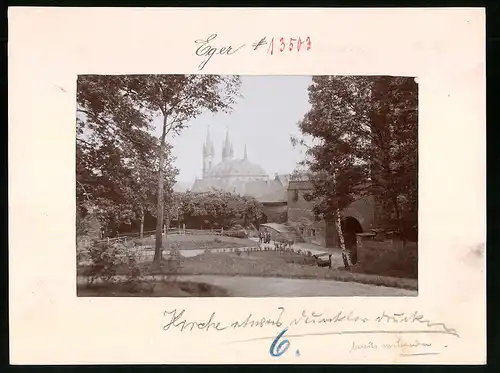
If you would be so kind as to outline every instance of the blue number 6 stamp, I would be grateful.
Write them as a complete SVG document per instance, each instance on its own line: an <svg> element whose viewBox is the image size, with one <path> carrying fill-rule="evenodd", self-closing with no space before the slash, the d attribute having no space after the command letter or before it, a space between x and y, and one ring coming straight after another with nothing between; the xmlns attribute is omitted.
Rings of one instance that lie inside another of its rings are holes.
<svg viewBox="0 0 500 373"><path fill-rule="evenodd" d="M290 344L289 340L285 339L284 339L278 344L279 341L282 336L287 332L288 328L285 328L273 341L270 347L269 351L270 355L274 357L278 357L284 354L288 349L290 345Z"/></svg>

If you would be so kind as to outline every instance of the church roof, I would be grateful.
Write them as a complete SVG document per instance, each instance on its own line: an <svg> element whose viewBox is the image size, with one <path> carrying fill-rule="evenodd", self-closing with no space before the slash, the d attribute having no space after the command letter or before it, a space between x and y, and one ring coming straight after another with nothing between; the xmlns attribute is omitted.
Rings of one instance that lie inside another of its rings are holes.
<svg viewBox="0 0 500 373"><path fill-rule="evenodd" d="M260 166L252 163L247 159L242 159L236 160L226 159L219 163L209 170L210 177L238 176L268 176L264 169Z"/></svg>
<svg viewBox="0 0 500 373"><path fill-rule="evenodd" d="M218 190L256 198L258 200L264 203L287 202L287 177L275 175L275 179L269 180L269 176L262 167L249 161L248 159L246 146L245 144L244 154L242 159L233 159L234 153L233 145L230 140L228 131L226 131L226 137L223 145L222 154L222 161L208 170L204 169L203 175L203 179L196 179L191 190L194 192L206 192ZM203 156L213 156L213 142L207 129L207 137L203 149Z"/></svg>
<svg viewBox="0 0 500 373"><path fill-rule="evenodd" d="M219 190L227 192L235 193L246 196L255 198L262 203L283 202L287 202L287 191L278 181L274 180L242 181L237 181L231 185L226 184L220 179L196 179L191 190L194 192L205 192Z"/></svg>

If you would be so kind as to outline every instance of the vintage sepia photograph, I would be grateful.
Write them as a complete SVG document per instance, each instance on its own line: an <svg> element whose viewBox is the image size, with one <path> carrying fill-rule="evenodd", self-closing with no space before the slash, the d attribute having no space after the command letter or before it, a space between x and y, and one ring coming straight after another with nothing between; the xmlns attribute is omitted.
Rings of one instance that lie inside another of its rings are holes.
<svg viewBox="0 0 500 373"><path fill-rule="evenodd" d="M486 363L486 131L485 8L301 8L201 9L131 7L117 8L9 7L9 358L12 365L131 364L315 364L470 365Z"/></svg>
<svg viewBox="0 0 500 373"><path fill-rule="evenodd" d="M215 297L418 296L418 78L398 76L241 76L192 74L188 75L78 75L76 115L76 239L77 295L81 297Z"/></svg>

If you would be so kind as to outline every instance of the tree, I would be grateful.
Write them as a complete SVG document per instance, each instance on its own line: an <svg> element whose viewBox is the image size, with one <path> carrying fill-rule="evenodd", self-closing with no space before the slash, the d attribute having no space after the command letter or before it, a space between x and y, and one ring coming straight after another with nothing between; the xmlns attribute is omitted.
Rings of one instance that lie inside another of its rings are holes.
<svg viewBox="0 0 500 373"><path fill-rule="evenodd" d="M309 88L309 100L312 106L298 125L302 134L313 138L316 142L309 146L304 139L292 139L293 144L301 144L307 147L306 156L303 164L310 172L310 177L313 183L313 190L308 197L315 201L314 210L316 215L328 221L335 221L346 267L351 265L345 246L341 222L341 211L355 200L366 195L375 195L395 212L396 220L401 222L403 218L401 211L404 201L407 209L411 210L416 199L417 105L417 95L416 84L412 78L336 76L313 76L313 82Z"/></svg>
<svg viewBox="0 0 500 373"><path fill-rule="evenodd" d="M372 96L373 105L370 115L373 148L372 155L372 182L374 193L382 203L383 220L386 225L394 227L404 240L415 232L418 224L417 190L418 186L418 98L417 84L413 78L391 77L380 77L373 83Z"/></svg>
<svg viewBox="0 0 500 373"><path fill-rule="evenodd" d="M226 112L231 110L238 92L240 84L239 76L201 75L141 75L139 76L128 76L125 88L127 96L131 98L137 106L154 116L160 116L162 120L159 155L158 189L157 194L158 198L157 205L157 221L154 262L158 263L161 259L162 243L162 227L164 216L164 162L164 151L166 147L166 135L171 134L178 134L189 125L189 121L207 110L214 112L222 111Z"/></svg>
<svg viewBox="0 0 500 373"><path fill-rule="evenodd" d="M128 197L132 201L140 219L140 238L143 238L144 228L144 220L147 213L153 216L157 217L157 209L156 202L158 198L156 188L159 171L159 143L157 146L152 148L152 154L148 156L138 155L134 158L137 162L131 164L134 176L130 190L132 194ZM172 145L166 144L164 155L165 165L163 174L165 201L171 200L173 192L173 187L175 183L175 178L178 174L178 170L173 165L173 158L171 153ZM157 144L159 140L155 138ZM169 226L167 221L167 227Z"/></svg>
<svg viewBox="0 0 500 373"><path fill-rule="evenodd" d="M237 223L242 223L246 226L252 223L257 223L262 215L263 208L262 204L252 197L244 197L231 193L220 191L212 191L208 192L191 192L181 193L177 196L179 203L179 211L181 211L182 220L197 227L201 227L206 224L211 227L223 227L231 226Z"/></svg>
<svg viewBox="0 0 500 373"><path fill-rule="evenodd" d="M77 109L77 202L80 212L84 214L88 210L87 205L92 204L103 225L110 227L117 227L121 224L136 219L140 219L141 237L143 233L144 217L146 213L154 214L156 207L159 160L159 139L151 134L153 130L151 124L152 116L137 103L127 92L128 76L94 76L80 76L78 80ZM164 181L167 192L171 187L178 172L172 164L171 146L166 144L163 154L165 162Z"/></svg>
<svg viewBox="0 0 500 373"><path fill-rule="evenodd" d="M251 224L258 224L258 223L262 217L263 213L263 204L253 197L246 196L242 197L241 196L243 221L244 228Z"/></svg>
<svg viewBox="0 0 500 373"><path fill-rule="evenodd" d="M154 138L147 132L151 130L149 117L128 97L123 89L125 78L120 76L83 75L78 77L77 92L77 123L76 149L77 205L80 215L84 216L91 210L99 219L103 226L117 227L120 223L134 218L134 208L127 197L134 194L130 192L130 182L133 178L130 163L135 163L132 155L140 154L147 157L154 145Z"/></svg>

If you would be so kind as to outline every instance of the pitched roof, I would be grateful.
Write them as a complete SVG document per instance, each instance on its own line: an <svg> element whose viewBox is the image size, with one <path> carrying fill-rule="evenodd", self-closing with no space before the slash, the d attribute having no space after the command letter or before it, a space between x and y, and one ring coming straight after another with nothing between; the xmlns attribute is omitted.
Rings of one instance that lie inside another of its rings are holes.
<svg viewBox="0 0 500 373"><path fill-rule="evenodd" d="M245 195L251 196L255 198L261 202L287 202L287 194L286 190L278 181L274 180L270 180L268 181L252 181L247 183L246 187L246 191Z"/></svg>
<svg viewBox="0 0 500 373"><path fill-rule="evenodd" d="M260 202L265 203L283 202L287 202L287 195L286 190L282 189L279 190L276 190L260 196L255 198Z"/></svg>
<svg viewBox="0 0 500 373"><path fill-rule="evenodd" d="M291 190L296 190L294 189L301 190L308 190L312 188L313 186L312 182L308 180L299 180L301 181L295 180L291 180L288 185L288 189Z"/></svg>
<svg viewBox="0 0 500 373"><path fill-rule="evenodd" d="M288 188L289 180L289 175L287 174L276 174L275 176L275 180L279 181L281 184L285 189Z"/></svg>

